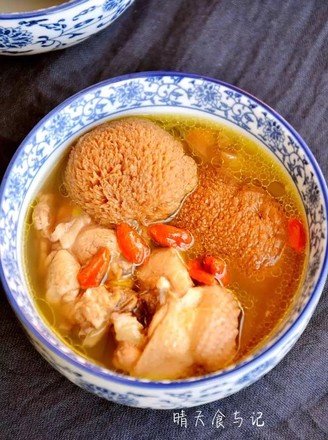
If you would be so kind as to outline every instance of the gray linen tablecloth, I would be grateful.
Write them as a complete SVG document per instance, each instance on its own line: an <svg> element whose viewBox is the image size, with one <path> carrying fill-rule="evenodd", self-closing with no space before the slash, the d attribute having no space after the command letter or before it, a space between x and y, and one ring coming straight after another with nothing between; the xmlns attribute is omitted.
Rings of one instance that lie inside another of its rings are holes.
<svg viewBox="0 0 328 440"><path fill-rule="evenodd" d="M133 6L109 28L79 45L65 50L32 57L0 57L0 132L1 176L19 144L38 121L64 99L84 88L99 81L130 72L154 70L170 70L192 72L211 76L243 88L276 109L303 137L314 153L327 180L328 173L328 2L324 0L266 1L208 0L136 0ZM306 330L294 348L276 368L252 386L226 399L196 408L185 409L187 427L174 423L174 411L143 410L121 406L101 399L78 388L50 367L30 345L7 301L2 287L0 294L0 439L39 440L55 439L74 440L111 439L115 440L206 439L299 439L312 440L328 438L328 292L326 284L321 300ZM218 410L223 414L223 426L212 426L212 420ZM261 417L252 425L253 415Z"/></svg>

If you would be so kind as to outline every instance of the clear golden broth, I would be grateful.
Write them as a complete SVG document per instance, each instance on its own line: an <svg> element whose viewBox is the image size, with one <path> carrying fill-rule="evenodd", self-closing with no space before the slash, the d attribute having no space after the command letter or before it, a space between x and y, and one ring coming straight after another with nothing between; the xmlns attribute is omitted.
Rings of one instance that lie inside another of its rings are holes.
<svg viewBox="0 0 328 440"><path fill-rule="evenodd" d="M288 217L299 217L306 224L304 208L297 190L292 180L285 170L273 156L262 148L251 138L230 127L198 118L162 115L153 117L145 116L157 123L183 142L188 153L192 155L199 164L206 162L229 169L240 181L265 189L281 203ZM245 276L238 267L235 261L227 261L232 275L233 282L229 287L235 294L243 307L244 315L236 361L244 357L264 342L283 318L296 295L304 277L308 252L299 254L287 247L276 265L251 278ZM25 246L25 266L28 280L37 306L41 314L54 331L77 352L101 365L111 368L111 354L113 347L110 336L92 349L85 349L76 336L67 333L58 327L61 312L48 305L45 299L46 277L44 258L40 257L47 249L46 241L31 225L31 216L33 207L32 205L26 223ZM82 212L67 198L63 184L63 173L67 159L66 155L58 164L40 189L43 192L51 192L56 195L57 222L64 221L74 214ZM196 152L185 142L186 134L195 128L201 128L209 139L215 139L215 144ZM188 257L195 257L191 248Z"/></svg>

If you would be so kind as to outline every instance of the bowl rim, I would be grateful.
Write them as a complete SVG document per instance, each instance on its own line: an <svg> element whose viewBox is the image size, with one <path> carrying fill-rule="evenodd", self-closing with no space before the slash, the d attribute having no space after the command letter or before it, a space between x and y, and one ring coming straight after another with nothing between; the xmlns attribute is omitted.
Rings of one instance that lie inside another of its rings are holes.
<svg viewBox="0 0 328 440"><path fill-rule="evenodd" d="M106 381L111 381L124 386L132 386L138 388L165 389L185 388L187 386L211 382L220 378L227 378L237 373L242 374L243 370L247 374L253 365L271 358L271 354L281 345L285 342L288 337L303 319L307 320L307 313L311 317L322 293L328 274L328 237L327 237L322 267L307 303L287 330L270 346L262 349L259 353L248 360L246 359L240 363L225 370L198 377L170 381L166 380L158 381L153 381L126 376L109 370L105 371L94 371L87 366L71 358L69 354L59 350L36 329L30 323L23 313L12 295L3 271L3 264L0 258L0 278L11 306L20 320L34 336L59 357L69 364L72 364L86 373ZM121 81L132 80L149 77L176 77L196 79L200 79L226 87L249 98L261 106L282 124L286 129L290 131L297 140L306 154L319 182L326 212L328 212L328 189L322 172L313 154L303 139L287 121L268 105L244 90L221 80L199 74L185 72L167 71L146 71L127 74L104 80L88 87L78 92L66 99L43 117L26 136L17 149L7 167L0 188L0 205L1 205L6 182L18 156L23 149L26 143L41 126L52 116L86 93ZM60 340L61 344L66 345Z"/></svg>
<svg viewBox="0 0 328 440"><path fill-rule="evenodd" d="M92 0L66 0L66 2L61 4L38 9L29 11L14 12L0 13L0 20L16 19L27 18L46 15L52 14L70 9L81 4L88 2Z"/></svg>

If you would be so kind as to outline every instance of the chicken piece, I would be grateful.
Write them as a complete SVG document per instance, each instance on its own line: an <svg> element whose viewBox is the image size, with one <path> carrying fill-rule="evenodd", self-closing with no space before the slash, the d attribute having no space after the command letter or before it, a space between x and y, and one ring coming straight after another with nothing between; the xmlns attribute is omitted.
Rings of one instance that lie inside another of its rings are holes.
<svg viewBox="0 0 328 440"><path fill-rule="evenodd" d="M157 312L154 316L148 328L147 335L148 340L151 338L159 324L160 324L166 315L167 315L169 306L169 301L172 300L171 295L176 299L176 295L172 294L172 292L169 292L166 296L166 302L164 302L163 306L159 308Z"/></svg>
<svg viewBox="0 0 328 440"><path fill-rule="evenodd" d="M194 324L191 340L191 350L195 364L200 366L208 372L212 372L222 368L232 361L236 353L240 310L239 304L230 291L218 286L207 286L205 287L197 287L193 290L199 290L202 296L197 308L197 315Z"/></svg>
<svg viewBox="0 0 328 440"><path fill-rule="evenodd" d="M119 342L114 352L112 361L115 368L119 370L123 371L127 373L131 372L138 360L142 352L141 348L129 342L121 341L123 342Z"/></svg>
<svg viewBox="0 0 328 440"><path fill-rule="evenodd" d="M51 249L50 253L45 257L44 264L48 271L48 268L58 251L62 249L60 247L57 249ZM49 241L48 242L49 244Z"/></svg>
<svg viewBox="0 0 328 440"><path fill-rule="evenodd" d="M115 368L127 372L131 371L141 354L141 351L145 341L145 337L143 331L143 326L138 322L137 318L130 313L113 313L112 316L116 340L118 344L113 356L113 363Z"/></svg>
<svg viewBox="0 0 328 440"><path fill-rule="evenodd" d="M152 321L148 331L148 338L150 338L133 370L132 375L137 377L141 377L155 380L168 379L175 379L187 376L189 371L193 364L193 357L190 349L194 323L196 318L196 307L201 298L200 292L194 289L191 289L181 298L173 296L169 297L168 302L157 311Z"/></svg>
<svg viewBox="0 0 328 440"><path fill-rule="evenodd" d="M138 322L137 318L130 313L120 313L116 312L112 314L112 320L114 327L115 335L117 342L128 342L133 344L137 346L143 346L144 342L143 326Z"/></svg>
<svg viewBox="0 0 328 440"><path fill-rule="evenodd" d="M195 239L194 252L201 254L209 254L215 256L226 256L235 261L244 272L250 275L261 268L272 266L279 258L286 242L287 222L282 206L269 195L260 189L242 185L232 176L221 170L210 165L205 165L200 168L199 176L200 182L198 187L185 201L177 216L172 223L177 226L187 228L193 235Z"/></svg>
<svg viewBox="0 0 328 440"><path fill-rule="evenodd" d="M143 224L166 219L178 209L185 196L193 190L197 183L197 165L193 158L185 154L182 143L156 124L146 119L129 117L124 119L108 122L95 128L80 138L70 154L65 173L66 188L71 199L100 224L107 226L135 220Z"/></svg>
<svg viewBox="0 0 328 440"><path fill-rule="evenodd" d="M122 255L119 249L115 231L101 226L90 225L83 228L77 237L72 248L72 251L82 265L85 265L98 250L101 247L105 247L109 249L111 255L110 272L108 277L118 279L129 277L134 273L134 265L126 260Z"/></svg>
<svg viewBox="0 0 328 440"><path fill-rule="evenodd" d="M47 277L47 282L46 297L49 302L53 304L57 304L62 300L67 302L75 299L79 292L79 284L77 280L77 276L80 269L80 265L72 254L66 250L57 250L49 256L49 263Z"/></svg>
<svg viewBox="0 0 328 440"><path fill-rule="evenodd" d="M79 261L82 265L86 264L97 251L101 247L105 247L109 249L112 255L120 255L120 251L118 245L115 231L111 229L108 229L100 226L92 225L83 229L78 235L76 239L72 248L72 251L76 256Z"/></svg>
<svg viewBox="0 0 328 440"><path fill-rule="evenodd" d="M62 248L65 249L70 249L73 245L79 233L83 227L91 223L91 218L86 214L82 214L68 222L59 223L55 228L55 229L48 239L53 242L59 241Z"/></svg>
<svg viewBox="0 0 328 440"><path fill-rule="evenodd" d="M54 209L52 208L54 203L54 196L51 194L41 194L38 199L38 202L34 209L32 214L32 218L33 224L36 230L40 231L43 237L49 238L54 225L55 220Z"/></svg>
<svg viewBox="0 0 328 440"><path fill-rule="evenodd" d="M94 329L98 329L107 324L109 324L111 315L120 299L120 293L117 289L115 293L108 291L104 285L99 286L94 288L90 288L85 291L83 295L76 300L70 314L70 318L72 322L80 327L80 336L86 335Z"/></svg>
<svg viewBox="0 0 328 440"><path fill-rule="evenodd" d="M46 237L41 236L41 232L38 241L39 250L38 251L38 272L39 276L43 276L45 272L47 269L48 264L47 263L47 258L51 251L51 244L48 239L44 238Z"/></svg>
<svg viewBox="0 0 328 440"><path fill-rule="evenodd" d="M232 293L217 285L192 288L182 297L169 295L165 304L156 312L148 330L146 345L132 372L135 376L158 380L169 379L177 379L189 376L196 368L206 372L212 372L224 367L228 363L232 361L237 349L236 340L238 332L240 308Z"/></svg>
<svg viewBox="0 0 328 440"><path fill-rule="evenodd" d="M72 308L69 312L69 318L74 325L78 325L80 328L80 335L88 335L91 331L95 329L97 330L107 326L112 322L112 313L115 312L120 311L128 313L134 309L137 303L137 298L136 293L129 289L123 288L115 287L110 290L103 285L87 289L81 296L76 299Z"/></svg>
<svg viewBox="0 0 328 440"><path fill-rule="evenodd" d="M179 255L179 254L174 248L166 248L164 249L155 249L151 254L147 261L143 265L138 268L137 275L141 289L151 290L156 288L158 282L161 277L165 277L173 288L171 289L181 296L191 287L194 286L187 269Z"/></svg>

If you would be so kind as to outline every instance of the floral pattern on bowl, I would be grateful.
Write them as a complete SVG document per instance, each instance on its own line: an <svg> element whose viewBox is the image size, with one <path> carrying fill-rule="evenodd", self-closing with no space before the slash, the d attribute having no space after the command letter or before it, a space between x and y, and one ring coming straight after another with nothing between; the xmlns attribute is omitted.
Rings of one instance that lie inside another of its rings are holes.
<svg viewBox="0 0 328 440"><path fill-rule="evenodd" d="M60 6L32 12L7 14L0 14L0 54L9 55L32 54L46 52L52 50L62 49L80 42L114 22L133 2L133 0L74 0Z"/></svg>
<svg viewBox="0 0 328 440"><path fill-rule="evenodd" d="M327 189L319 167L305 143L289 124L267 106L241 90L216 80L188 74L154 72L133 74L107 81L91 87L72 97L56 108L39 123L23 142L9 166L1 187L0 212L0 230L1 276L11 304L36 348L54 368L79 386L100 396L119 403L133 406L166 409L199 405L223 398L253 383L273 368L289 351L303 332L314 311L321 294L328 273L327 238L327 212L328 200ZM291 175L297 187L306 209L310 241L309 265L304 284L291 312L266 346L237 365L207 376L172 382L167 381L155 382L136 379L118 374L96 365L72 351L54 335L39 316L29 295L22 260L22 231L27 210L49 166L53 166L71 142L94 126L107 120L130 114L144 114L165 113L192 114L218 120L234 126L256 139L276 157Z"/></svg>

